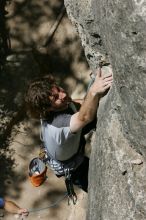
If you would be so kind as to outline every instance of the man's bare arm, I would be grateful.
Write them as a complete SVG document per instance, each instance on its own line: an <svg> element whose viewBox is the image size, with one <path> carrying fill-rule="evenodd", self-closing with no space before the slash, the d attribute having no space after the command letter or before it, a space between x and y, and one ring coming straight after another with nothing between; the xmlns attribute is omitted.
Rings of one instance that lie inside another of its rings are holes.
<svg viewBox="0 0 146 220"><path fill-rule="evenodd" d="M5 202L4 209L9 212L14 214L25 215L23 216L28 216L29 213L27 209L21 208L16 204L15 203L11 201L5 200Z"/></svg>
<svg viewBox="0 0 146 220"><path fill-rule="evenodd" d="M70 123L70 128L72 132L76 132L82 128L87 124L93 120L95 118L99 103L100 97L105 91L111 87L112 81L113 79L112 74L111 74L107 76L102 76L101 71L101 69L99 69L96 77L94 82L90 88L80 109L76 114L72 115Z"/></svg>

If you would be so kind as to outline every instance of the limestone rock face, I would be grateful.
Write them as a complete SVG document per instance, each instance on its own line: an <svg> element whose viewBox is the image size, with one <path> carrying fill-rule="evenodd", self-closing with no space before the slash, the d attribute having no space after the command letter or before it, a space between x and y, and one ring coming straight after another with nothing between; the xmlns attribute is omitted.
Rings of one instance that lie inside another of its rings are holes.
<svg viewBox="0 0 146 220"><path fill-rule="evenodd" d="M142 220L146 219L146 88L146 0L130 0L126 1L110 0L65 0L68 15L76 27L81 39L85 52L88 61L93 71L102 61L106 65L111 64L114 78L114 82L112 87L107 96L102 99L97 113L98 119L96 137L93 144L90 163L89 182L88 220Z"/></svg>

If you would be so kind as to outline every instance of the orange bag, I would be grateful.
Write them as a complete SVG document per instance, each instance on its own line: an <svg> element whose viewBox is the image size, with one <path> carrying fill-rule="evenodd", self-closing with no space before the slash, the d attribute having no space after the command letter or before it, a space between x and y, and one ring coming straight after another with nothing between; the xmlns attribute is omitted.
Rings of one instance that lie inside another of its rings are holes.
<svg viewBox="0 0 146 220"><path fill-rule="evenodd" d="M38 158L33 158L35 159L32 159L29 165L29 176L30 182L31 182L33 186L37 187L41 185L46 179L46 175L47 169L46 165Z"/></svg>

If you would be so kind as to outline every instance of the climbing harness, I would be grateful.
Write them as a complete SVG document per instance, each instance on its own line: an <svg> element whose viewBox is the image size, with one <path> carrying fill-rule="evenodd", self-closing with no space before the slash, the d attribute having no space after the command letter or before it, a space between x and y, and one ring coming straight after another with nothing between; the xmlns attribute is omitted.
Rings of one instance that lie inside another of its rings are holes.
<svg viewBox="0 0 146 220"><path fill-rule="evenodd" d="M74 188L72 180L72 172L75 168L76 161L74 161L74 165L72 162L72 168L71 166L71 162L70 164L68 163L65 168L65 164L64 164L60 162L58 166L57 163L55 167L55 163L53 169L54 172L56 168L57 170L57 175L59 171L60 173L61 171L61 176L64 176L65 178L65 183L67 191L68 199L68 204L69 206L71 202L71 200L74 205L75 205L77 201L77 196L74 190ZM46 157L46 152L44 148L44 152L42 148L41 151L39 155L40 157L41 155L41 160L42 158L45 163L49 160L50 160L52 159L50 157ZM79 159L82 161L82 158ZM50 165L50 161L49 161L49 165ZM58 160L57 162L59 162ZM43 159L44 158L46 159Z"/></svg>
<svg viewBox="0 0 146 220"><path fill-rule="evenodd" d="M42 147L41 145L41 150L39 156L39 158L36 158L32 159L29 165L29 178L33 186L37 187L41 185L46 179L46 173L47 169L46 162L51 159L46 154L45 148L44 150ZM69 168L67 165L66 169L62 163L61 162L61 166L60 163L58 168L57 164L54 168L54 170L57 169L57 175L58 173L58 169L62 170L61 171L61 175L59 176L64 176L65 178L65 183L67 191L68 201L68 205L72 204L71 203L71 202L75 205L77 201L77 196L74 190L74 188L72 180L72 171L74 170L73 168Z"/></svg>
<svg viewBox="0 0 146 220"><path fill-rule="evenodd" d="M73 205L74 204L75 205L77 201L77 196L74 190L74 188L72 180L72 172L75 168L75 167L76 161L75 164L73 164L72 163L72 168L69 163L68 163L65 168L65 164L62 163L64 162L60 162L58 166L58 162L60 161L56 161L52 159L51 158L46 156L46 151L42 149L41 150L41 151L39 155L40 155L42 160L46 163L49 159L49 166L50 164L50 160L55 161L53 165L51 163L51 166L54 166L52 170L55 172L55 169L57 174L60 173L60 176L64 176L65 178L65 183L67 191L68 199L68 205L70 205L72 200ZM74 165L74 167L73 166Z"/></svg>
<svg viewBox="0 0 146 220"><path fill-rule="evenodd" d="M29 178L33 186L37 187L41 185L46 179L46 174L47 170L46 163L45 164L43 160L40 160L40 158L35 158L30 162L29 167ZM68 168L63 168L64 171L65 183L67 191L66 196L68 196L68 205L72 204L71 203L71 202L75 205L77 201L77 196L74 190L74 188L72 180L72 169ZM48 160L44 161L46 162ZM63 176L62 174L61 176Z"/></svg>

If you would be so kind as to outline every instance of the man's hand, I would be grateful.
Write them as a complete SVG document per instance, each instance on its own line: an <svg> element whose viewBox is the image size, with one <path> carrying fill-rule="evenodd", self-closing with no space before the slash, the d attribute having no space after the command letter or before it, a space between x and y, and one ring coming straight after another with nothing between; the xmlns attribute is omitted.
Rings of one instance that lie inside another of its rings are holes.
<svg viewBox="0 0 146 220"><path fill-rule="evenodd" d="M94 82L89 89L87 94L81 107L79 111L73 115L72 115L70 123L70 129L73 133L76 132L92 121L93 121L96 116L97 108L98 110L99 101L101 97L101 95L103 95L106 90L110 88L113 80L112 73L108 72L108 75L105 75L103 71L100 68L98 71Z"/></svg>
<svg viewBox="0 0 146 220"><path fill-rule="evenodd" d="M5 204L4 209L9 212L14 214L18 214L20 216L28 216L29 213L27 209L21 208L15 203L12 201L5 200Z"/></svg>
<svg viewBox="0 0 146 220"><path fill-rule="evenodd" d="M20 208L17 212L17 214L19 214L21 216L28 216L29 213L27 209Z"/></svg>
<svg viewBox="0 0 146 220"><path fill-rule="evenodd" d="M89 91L94 95L99 95L103 94L106 90L110 88L113 81L113 78L112 73L110 73L107 75L106 76L100 67L97 71L96 77L94 82L90 88Z"/></svg>

